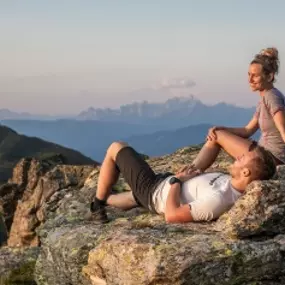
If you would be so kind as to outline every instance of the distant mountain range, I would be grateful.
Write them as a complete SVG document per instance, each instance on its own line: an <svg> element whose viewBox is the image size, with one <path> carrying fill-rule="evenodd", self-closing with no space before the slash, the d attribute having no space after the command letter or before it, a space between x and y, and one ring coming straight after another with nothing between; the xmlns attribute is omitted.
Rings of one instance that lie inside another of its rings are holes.
<svg viewBox="0 0 285 285"><path fill-rule="evenodd" d="M182 98L178 97L170 99L163 103L150 103L146 102L124 105L117 109L100 109L90 108L71 119L49 120L50 121L36 120L1 120L2 123L22 134L39 137L45 140L78 150L84 154L98 161L102 160L108 146L112 141L119 140L127 141L142 150L145 154L154 155L161 155L172 151L179 147L186 145L199 143L204 140L208 128L212 125L241 126L245 125L251 118L254 112L254 108L243 108L224 103L220 103L212 106L204 104L192 96ZM160 143L156 143L159 137ZM182 128L186 128L183 130L178 130Z"/></svg>
<svg viewBox="0 0 285 285"><path fill-rule="evenodd" d="M184 111L188 114L191 114L196 105L201 102L191 95L187 97L175 97L170 99L165 102L161 103L151 103L146 101L140 102L135 102L131 104L123 105L116 109L104 108L106 109L96 108L90 107L90 108L80 113L76 118L83 120L89 120L112 121L118 121L138 123L146 122L146 120L150 120L155 122L158 118L162 118L174 112Z"/></svg>
<svg viewBox="0 0 285 285"><path fill-rule="evenodd" d="M76 118L82 120L116 121L148 125L157 125L160 130L164 130L175 129L191 125L202 124L215 124L224 125L225 123L232 126L238 126L247 123L253 115L255 108L244 108L224 103L219 103L215 105L208 105L204 104L193 96L191 95L187 97L175 97L163 103L151 103L147 102L135 103L124 105L117 109L113 109L107 108L103 109L97 108L90 108L80 113Z"/></svg>
<svg viewBox="0 0 285 285"><path fill-rule="evenodd" d="M231 125L238 125L246 123L251 117L255 108L244 108L224 103L219 103L215 105L206 105L192 95L185 97L175 97L161 103L151 103L147 101L139 102L123 105L116 109L106 108L97 108L91 107L74 116L62 116L40 115L35 115L28 113L19 113L4 109L0 109L0 120L48 120L65 119L89 121L91 120L113 122L123 122L135 124L152 125L158 125L157 130L162 129L173 129L191 125L212 123L215 124L223 124L226 122Z"/></svg>
<svg viewBox="0 0 285 285"><path fill-rule="evenodd" d="M15 165L21 158L25 157L40 158L38 159L50 157L56 155L62 155L65 161L64 162L68 164L76 164L80 165L84 164L93 165L98 165L98 163L92 159L85 156L79 152L74 150L63 147L54 143L47 142L41 139L20 135L11 129L5 126L0 125L0 182L5 181L11 177L12 170Z"/></svg>

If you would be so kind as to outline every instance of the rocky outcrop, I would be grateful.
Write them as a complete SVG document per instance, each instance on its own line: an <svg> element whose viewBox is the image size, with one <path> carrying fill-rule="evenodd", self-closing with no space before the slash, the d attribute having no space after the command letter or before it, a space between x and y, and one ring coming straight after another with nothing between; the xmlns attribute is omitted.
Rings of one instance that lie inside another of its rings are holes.
<svg viewBox="0 0 285 285"><path fill-rule="evenodd" d="M7 237L8 233L7 235L7 230L6 225L2 214L0 211L0 247L6 243Z"/></svg>
<svg viewBox="0 0 285 285"><path fill-rule="evenodd" d="M69 191L74 191L82 186L85 180L93 169L93 166L76 166L58 165L42 176L35 177L33 181L29 182L22 198L18 203L8 241L8 246L37 246L40 242L35 231L38 226L46 220L47 213L46 209L51 197L55 198L57 194L54 193L60 192L59 197L62 198L63 192L67 195Z"/></svg>
<svg viewBox="0 0 285 285"><path fill-rule="evenodd" d="M3 214L7 228L10 230L18 202L22 199L24 193L29 193L33 189L34 189L38 182L40 177L44 175L48 171L57 165L63 163L62 157L58 155L46 160L39 160L27 158L21 159L18 163L13 170L13 175L7 184L3 184L0 188L0 210Z"/></svg>
<svg viewBox="0 0 285 285"><path fill-rule="evenodd" d="M285 207L284 186L285 168L280 166L277 177L271 181L255 182L248 187L247 192L232 208L215 222L207 223L192 223L181 225L170 225L165 223L163 217L147 213L144 209L137 208L124 212L111 208L107 210L112 222L106 225L98 225L83 219L89 209L89 202L95 193L99 172L98 168L81 167L59 165L51 169L39 178L33 189L25 190L22 198L18 205L8 243L16 245L26 245L41 244L41 250L35 265L35 282L41 285L69 285L74 284L91 285L104 284L121 285L144 284L148 285L161 284L198 284L211 285L217 284L226 285L239 284L280 285L285 283L285 236L284 215ZM200 149L193 147L181 149L171 155L148 160L156 172L175 171L185 164L190 162ZM212 168L225 170L231 161L222 153ZM128 188L122 178L115 187L119 192ZM29 230L33 233L33 240L23 234Z"/></svg>
<svg viewBox="0 0 285 285"><path fill-rule="evenodd" d="M1 186L0 187L0 214L1 212L4 220L5 220L6 226L9 230L11 226L13 220L14 214L17 204L18 199L20 199L23 193L23 189L22 189L16 184L12 184L8 183L10 184L5 184Z"/></svg>
<svg viewBox="0 0 285 285"><path fill-rule="evenodd" d="M65 159L62 155L55 155L47 159L40 160L31 158L24 158L20 160L13 170L13 175L9 182L16 184L21 187L21 186L30 189L34 189L40 177L55 166L64 163Z"/></svg>

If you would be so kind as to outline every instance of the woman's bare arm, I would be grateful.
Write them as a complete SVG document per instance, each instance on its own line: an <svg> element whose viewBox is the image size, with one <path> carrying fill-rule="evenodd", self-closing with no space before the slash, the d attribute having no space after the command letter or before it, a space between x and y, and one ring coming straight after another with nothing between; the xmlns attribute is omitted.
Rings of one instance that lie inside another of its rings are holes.
<svg viewBox="0 0 285 285"><path fill-rule="evenodd" d="M255 115L245 127L237 128L227 128L225 129L232 133L242 137L244 138L248 138L254 134L258 129L259 128L258 121L257 117Z"/></svg>
<svg viewBox="0 0 285 285"><path fill-rule="evenodd" d="M273 117L274 122L277 128L278 129L283 140L285 143L285 111L283 110L279 110L281 111L276 112L274 116Z"/></svg>
<svg viewBox="0 0 285 285"><path fill-rule="evenodd" d="M238 128L220 127L214 127L210 129L208 134L207 139L208 140L213 141L211 140L216 140L216 136L215 131L220 130L225 130L231 133L244 138L248 138L254 134L258 129L259 128L257 116L254 116L253 117L248 124L244 127Z"/></svg>

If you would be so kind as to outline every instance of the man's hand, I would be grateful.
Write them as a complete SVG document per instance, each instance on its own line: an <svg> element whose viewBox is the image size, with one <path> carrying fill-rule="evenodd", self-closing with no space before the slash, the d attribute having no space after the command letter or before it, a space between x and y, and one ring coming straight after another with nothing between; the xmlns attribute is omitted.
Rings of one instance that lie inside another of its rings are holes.
<svg viewBox="0 0 285 285"><path fill-rule="evenodd" d="M195 169L193 165L189 165L191 166L185 166L176 173L175 176L182 182L184 182L202 173L200 172L202 171Z"/></svg>
<svg viewBox="0 0 285 285"><path fill-rule="evenodd" d="M216 131L221 130L225 130L226 128L227 127L219 126L215 126L211 128L210 128L208 132L206 140L213 141L217 139L216 132Z"/></svg>

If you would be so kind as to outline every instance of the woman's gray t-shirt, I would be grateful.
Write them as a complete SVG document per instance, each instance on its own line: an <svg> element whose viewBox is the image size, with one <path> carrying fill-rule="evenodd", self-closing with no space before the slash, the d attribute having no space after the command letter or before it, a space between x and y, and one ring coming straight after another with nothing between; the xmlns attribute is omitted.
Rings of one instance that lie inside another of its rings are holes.
<svg viewBox="0 0 285 285"><path fill-rule="evenodd" d="M261 98L256 110L255 116L257 117L260 130L261 130L261 136L259 142L259 144L271 152L276 158L285 163L285 144L274 122L273 117L277 112L281 110L285 110L285 99L283 94L277 89L273 88L265 93Z"/></svg>

